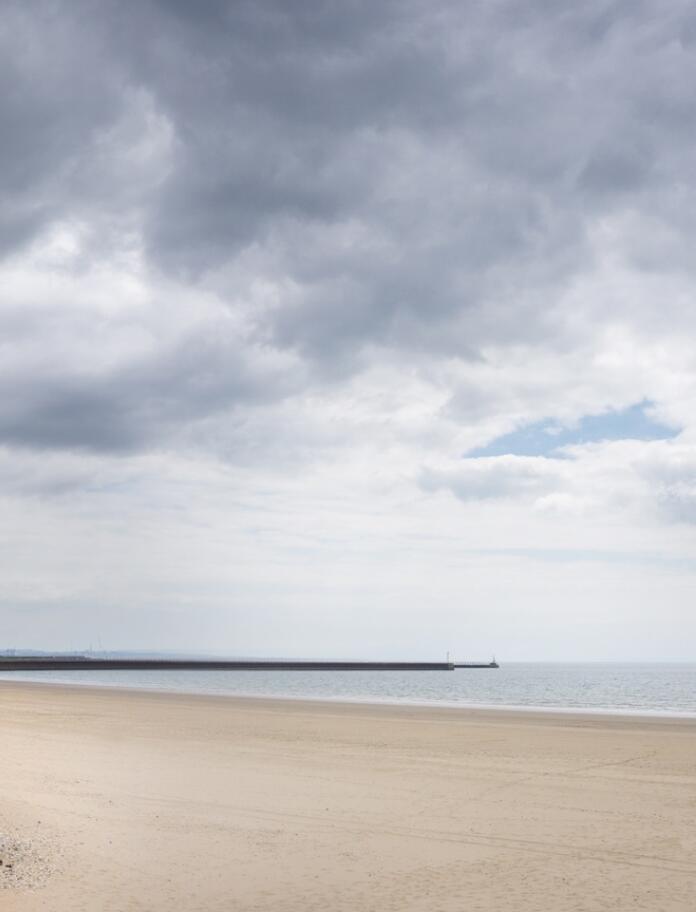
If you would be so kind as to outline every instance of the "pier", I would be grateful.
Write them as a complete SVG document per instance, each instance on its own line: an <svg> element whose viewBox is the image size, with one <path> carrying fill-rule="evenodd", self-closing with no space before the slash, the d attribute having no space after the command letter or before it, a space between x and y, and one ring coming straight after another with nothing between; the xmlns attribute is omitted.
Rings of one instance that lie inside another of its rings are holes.
<svg viewBox="0 0 696 912"><path fill-rule="evenodd" d="M257 671L261 670L284 671L450 671L463 668L498 668L496 663L412 662L319 661L273 660L174 659L166 658L102 658L87 656L0 656L0 671L49 671L144 670Z"/></svg>

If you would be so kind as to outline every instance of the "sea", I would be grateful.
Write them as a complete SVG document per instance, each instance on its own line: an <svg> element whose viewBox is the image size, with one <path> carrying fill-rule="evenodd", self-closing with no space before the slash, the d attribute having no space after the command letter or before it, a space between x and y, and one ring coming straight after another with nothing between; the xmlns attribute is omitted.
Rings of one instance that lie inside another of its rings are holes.
<svg viewBox="0 0 696 912"><path fill-rule="evenodd" d="M507 708L529 710L654 715L696 718L696 663L504 663L497 669L460 669L453 671L202 671L194 670L1 672L0 679L202 694L447 707Z"/></svg>

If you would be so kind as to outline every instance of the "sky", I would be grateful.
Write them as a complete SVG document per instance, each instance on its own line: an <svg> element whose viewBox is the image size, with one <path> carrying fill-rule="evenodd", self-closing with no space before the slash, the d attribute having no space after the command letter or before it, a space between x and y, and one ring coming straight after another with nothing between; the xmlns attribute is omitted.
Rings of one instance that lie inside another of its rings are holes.
<svg viewBox="0 0 696 912"><path fill-rule="evenodd" d="M0 40L0 648L151 649L254 656L373 658L541 660L696 660L696 260L692 249L696 224L696 10L687 0L381 0L198 0L4 0Z"/></svg>

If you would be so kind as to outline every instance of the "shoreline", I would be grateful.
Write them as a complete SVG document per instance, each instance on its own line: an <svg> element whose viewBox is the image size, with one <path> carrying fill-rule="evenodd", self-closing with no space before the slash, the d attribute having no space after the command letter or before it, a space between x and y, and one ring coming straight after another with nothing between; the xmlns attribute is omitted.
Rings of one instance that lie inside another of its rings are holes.
<svg viewBox="0 0 696 912"><path fill-rule="evenodd" d="M58 690L77 693L90 692L160 698L167 700L184 700L209 701L281 709L289 705L301 709L325 708L373 710L378 713L401 712L409 716L438 717L455 721L459 719L514 719L554 723L596 723L602 721L624 723L650 723L670 725L675 724L696 731L696 714L635 710L592 709L569 707L521 706L498 704L470 704L427 701L398 701L325 697L227 693L217 693L124 686L108 683L17 681L0 679L0 695L9 688L29 688L51 692Z"/></svg>
<svg viewBox="0 0 696 912"><path fill-rule="evenodd" d="M470 703L461 703L453 701L418 701L378 699L354 697L350 698L326 696L234 693L218 693L113 684L114 683L17 680L0 677L0 688L26 686L39 688L106 691L175 697L194 697L206 699L250 701L318 705L324 704L342 706L417 709L428 711L451 711L455 713L505 714L513 716L558 718L559 722L567 717L590 720L601 718L624 720L633 719L638 721L661 720L696 724L696 712L618 708Z"/></svg>

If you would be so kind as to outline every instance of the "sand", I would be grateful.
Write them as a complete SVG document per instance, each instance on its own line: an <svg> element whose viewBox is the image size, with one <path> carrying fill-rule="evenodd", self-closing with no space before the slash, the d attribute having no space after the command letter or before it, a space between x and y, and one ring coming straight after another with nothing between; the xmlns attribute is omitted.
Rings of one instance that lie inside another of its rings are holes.
<svg viewBox="0 0 696 912"><path fill-rule="evenodd" d="M696 723L687 721L368 706L156 694L100 689L2 683L0 689L0 902L1 912L135 910L436 910L550 910L636 910L692 912L696 907Z"/></svg>

